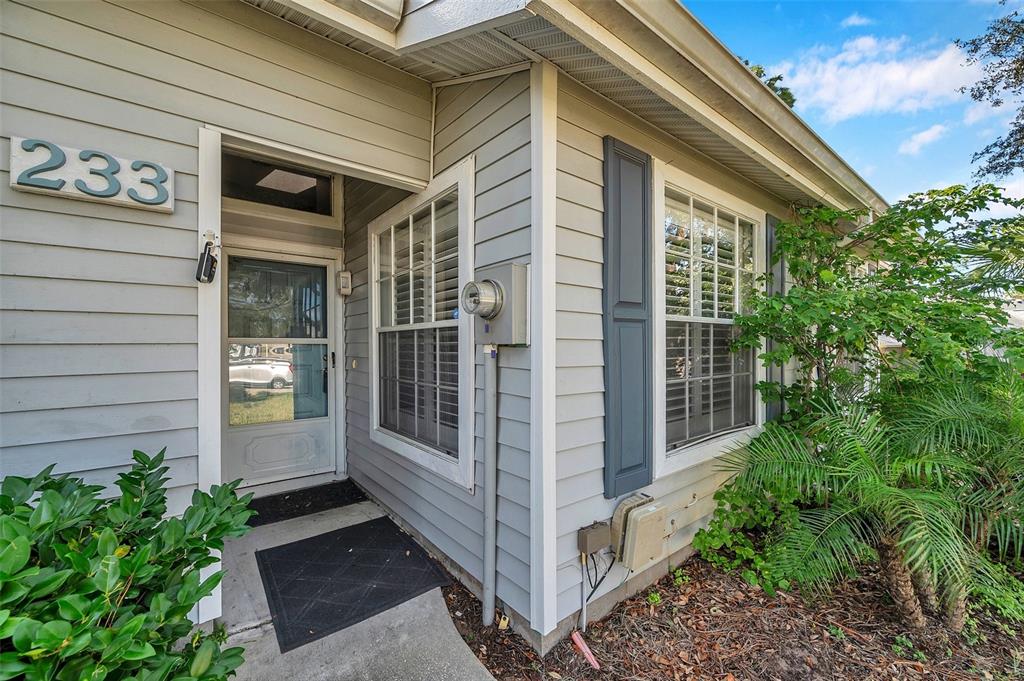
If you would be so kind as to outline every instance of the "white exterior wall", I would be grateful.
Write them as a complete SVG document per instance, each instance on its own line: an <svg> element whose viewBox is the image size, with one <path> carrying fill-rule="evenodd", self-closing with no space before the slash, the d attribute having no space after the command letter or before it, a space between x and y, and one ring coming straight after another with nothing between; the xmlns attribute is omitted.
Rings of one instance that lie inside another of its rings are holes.
<svg viewBox="0 0 1024 681"><path fill-rule="evenodd" d="M1 2L2 44L0 95L0 474L32 475L51 462L92 482L109 483L128 466L133 448L153 453L167 446L173 511L184 507L197 481L197 285L194 278L197 251L198 129L206 123L351 161L369 169L425 182L429 173L431 92L428 84L240 3L156 1ZM175 170L175 207L172 215L23 193L9 188L9 148L11 136L36 137L78 148L98 148L117 156L157 161Z"/></svg>
<svg viewBox="0 0 1024 681"><path fill-rule="evenodd" d="M740 199L776 215L784 215L785 207L780 201L691 150L567 78L559 78L557 131L556 244L556 505L557 617L560 621L579 610L581 578L576 530L593 522L610 518L618 500L604 498L604 406L603 311L603 136L613 136L691 174ZM715 506L712 496L725 478L712 460L663 477L641 491L656 497L681 490L697 497L669 544L670 554L687 546ZM619 585L624 574L617 565L594 598ZM665 371L663 366L655 364L654 371Z"/></svg>

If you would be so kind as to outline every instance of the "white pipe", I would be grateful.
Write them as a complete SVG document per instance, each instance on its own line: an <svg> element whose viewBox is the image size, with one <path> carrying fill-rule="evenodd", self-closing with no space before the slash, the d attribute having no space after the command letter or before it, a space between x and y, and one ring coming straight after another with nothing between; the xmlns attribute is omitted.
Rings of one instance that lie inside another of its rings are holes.
<svg viewBox="0 0 1024 681"><path fill-rule="evenodd" d="M482 624L490 627L494 622L496 581L496 531L497 473L497 367L498 345L484 345L485 389L484 417L485 421L484 440L484 527Z"/></svg>
<svg viewBox="0 0 1024 681"><path fill-rule="evenodd" d="M586 633L587 621L587 603L588 599L587 584L587 555L581 552L581 613L579 627L582 632Z"/></svg>

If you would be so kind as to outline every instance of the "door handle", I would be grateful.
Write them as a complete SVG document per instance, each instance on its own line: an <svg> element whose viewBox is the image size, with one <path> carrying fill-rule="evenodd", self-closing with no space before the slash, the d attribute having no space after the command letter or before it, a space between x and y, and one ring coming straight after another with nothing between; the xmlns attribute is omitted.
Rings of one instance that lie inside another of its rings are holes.
<svg viewBox="0 0 1024 681"><path fill-rule="evenodd" d="M334 368L336 367L336 356L334 351L333 350L330 354L331 363L331 367Z"/></svg>

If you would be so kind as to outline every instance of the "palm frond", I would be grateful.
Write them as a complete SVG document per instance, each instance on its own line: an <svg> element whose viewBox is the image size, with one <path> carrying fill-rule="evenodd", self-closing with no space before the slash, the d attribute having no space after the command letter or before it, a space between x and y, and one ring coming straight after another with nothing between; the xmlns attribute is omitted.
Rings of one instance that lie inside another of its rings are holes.
<svg viewBox="0 0 1024 681"><path fill-rule="evenodd" d="M893 433L904 448L915 452L944 451L968 451L998 447L1003 435L992 423L992 407L977 391L965 384L940 383L918 396L902 401L900 412L894 420Z"/></svg>
<svg viewBox="0 0 1024 681"><path fill-rule="evenodd" d="M726 454L719 462L719 469L737 474L735 484L740 488L757 492L781 490L790 491L803 496L817 497L826 489L831 470L814 450L812 443L791 429L770 422L762 432L748 442Z"/></svg>
<svg viewBox="0 0 1024 681"><path fill-rule="evenodd" d="M955 503L944 493L926 489L893 487L886 490L878 489L872 499L881 515L886 518L888 525L896 531L897 543L902 551L907 565L913 571L927 572L934 576L937 584L947 587L964 584L967 580L974 550L958 525L955 510Z"/></svg>
<svg viewBox="0 0 1024 681"><path fill-rule="evenodd" d="M773 570L815 590L820 590L854 573L857 565L877 539L877 530L857 506L836 504L822 508L812 508L801 511L797 522L782 530L774 539L768 551L768 558Z"/></svg>
<svg viewBox="0 0 1024 681"><path fill-rule="evenodd" d="M822 405L822 414L810 428L815 440L821 444L823 449L829 453L829 458L839 466L850 467L851 471L860 470L866 466L877 472L881 453L886 450L889 435L879 415L861 404L843 405L833 403Z"/></svg>
<svg viewBox="0 0 1024 681"><path fill-rule="evenodd" d="M930 450L919 453L907 453L895 448L887 463L888 478L895 481L903 481L927 485L933 484L942 485L949 479L951 473L958 473L966 475L973 475L979 472L979 466L957 454L941 450L935 451Z"/></svg>

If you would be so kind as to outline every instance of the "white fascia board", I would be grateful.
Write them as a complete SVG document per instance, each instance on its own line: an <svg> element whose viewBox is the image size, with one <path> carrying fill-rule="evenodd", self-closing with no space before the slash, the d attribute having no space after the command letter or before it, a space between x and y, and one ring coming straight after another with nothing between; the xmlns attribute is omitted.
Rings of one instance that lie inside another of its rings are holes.
<svg viewBox="0 0 1024 681"><path fill-rule="evenodd" d="M343 31L376 47L395 53L397 52L396 33L381 27L368 20L342 8L326 0L277 0L282 4L309 17Z"/></svg>
<svg viewBox="0 0 1024 681"><path fill-rule="evenodd" d="M712 131L730 140L754 158L777 172L807 194L836 207L847 207L846 203L813 180L802 173L769 149L751 134L730 120L681 84L635 49L568 0L531 0L527 7L579 41L612 64Z"/></svg>
<svg viewBox="0 0 1024 681"><path fill-rule="evenodd" d="M402 18L396 33L396 48L402 52L423 49L439 43L450 41L471 33L478 33L531 15L526 10L527 0L434 0Z"/></svg>
<svg viewBox="0 0 1024 681"><path fill-rule="evenodd" d="M481 32L530 15L526 8L528 0L434 0L402 18L396 31L390 31L327 0L278 0L283 5L345 32L376 47L397 54L403 54L455 39L465 34Z"/></svg>

